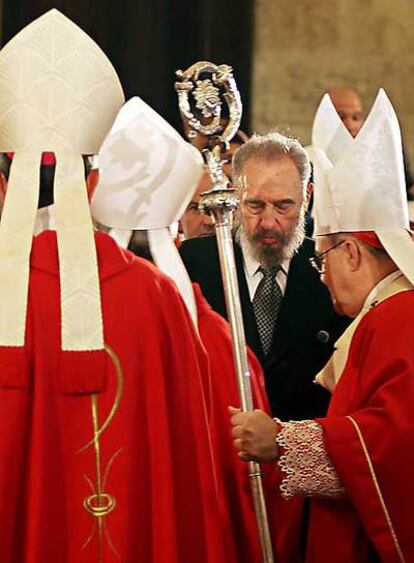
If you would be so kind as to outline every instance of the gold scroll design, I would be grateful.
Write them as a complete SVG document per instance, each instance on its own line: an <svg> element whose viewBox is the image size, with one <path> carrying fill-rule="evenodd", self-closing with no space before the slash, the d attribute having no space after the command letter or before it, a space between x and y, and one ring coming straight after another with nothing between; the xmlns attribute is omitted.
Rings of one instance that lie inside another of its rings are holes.
<svg viewBox="0 0 414 563"><path fill-rule="evenodd" d="M406 560L404 556L389 513L388 509L386 505L375 471L367 446L362 433L357 422L356 422L352 416L347 416L353 425L357 433L365 457L367 462L374 486L386 520L390 533L392 537L397 554L401 563L406 563Z"/></svg>
<svg viewBox="0 0 414 563"><path fill-rule="evenodd" d="M89 545L97 533L98 539L98 563L103 563L103 555L104 539L106 540L112 552L120 559L120 556L113 544L109 534L105 518L116 508L116 498L105 491L110 471L113 464L123 449L122 447L116 451L109 461L102 476L101 451L101 436L110 425L119 408L123 392L124 381L121 363L115 352L106 344L104 348L114 366L117 378L117 385L116 392L113 404L109 413L103 424L99 425L98 394L91 394L91 410L94 434L93 439L80 449L77 453L81 453L93 446L95 455L96 479L96 484L85 474L84 477L91 489L92 494L86 497L83 502L84 509L95 518L91 533L83 545L83 550Z"/></svg>

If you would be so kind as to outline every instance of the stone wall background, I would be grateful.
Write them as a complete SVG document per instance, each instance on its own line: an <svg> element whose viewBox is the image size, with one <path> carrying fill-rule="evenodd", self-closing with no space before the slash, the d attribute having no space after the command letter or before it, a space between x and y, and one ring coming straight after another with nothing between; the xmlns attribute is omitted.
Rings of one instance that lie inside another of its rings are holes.
<svg viewBox="0 0 414 563"><path fill-rule="evenodd" d="M300 137L305 144L310 141L310 129L314 113L325 89L330 86L352 85L360 92L367 110L371 105L380 86L385 88L395 107L403 128L405 145L413 167L414 163L414 0L255 0L255 29L252 77L252 130L262 133L275 128Z"/></svg>

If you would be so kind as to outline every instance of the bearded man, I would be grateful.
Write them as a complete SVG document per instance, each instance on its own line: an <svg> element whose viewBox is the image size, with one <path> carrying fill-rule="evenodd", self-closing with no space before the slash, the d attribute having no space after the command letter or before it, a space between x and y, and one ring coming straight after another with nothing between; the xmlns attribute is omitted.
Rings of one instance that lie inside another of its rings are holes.
<svg viewBox="0 0 414 563"><path fill-rule="evenodd" d="M262 364L265 373L266 387L272 410L282 419L303 419L311 413L325 413L328 399L326 392L313 384L313 379L332 352L332 344L345 327L345 321L334 312L329 295L310 265L308 260L314 253L313 243L304 237L304 220L306 205L306 193L310 172L309 161L305 151L297 140L273 132L263 136L253 136L235 154L233 163L235 184L239 188L240 204L235 231L235 250L237 271L247 342ZM215 236L185 241L179 250L192 281L199 283L206 298L214 310L226 317L225 302Z"/></svg>

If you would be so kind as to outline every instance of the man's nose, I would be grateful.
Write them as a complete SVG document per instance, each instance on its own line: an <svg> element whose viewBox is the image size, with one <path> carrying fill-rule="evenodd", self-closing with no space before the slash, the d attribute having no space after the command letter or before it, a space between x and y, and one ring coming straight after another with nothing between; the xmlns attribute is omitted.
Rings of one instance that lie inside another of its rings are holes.
<svg viewBox="0 0 414 563"><path fill-rule="evenodd" d="M275 209L270 205L266 205L266 206L261 215L261 226L266 229L271 229L278 225L278 215Z"/></svg>

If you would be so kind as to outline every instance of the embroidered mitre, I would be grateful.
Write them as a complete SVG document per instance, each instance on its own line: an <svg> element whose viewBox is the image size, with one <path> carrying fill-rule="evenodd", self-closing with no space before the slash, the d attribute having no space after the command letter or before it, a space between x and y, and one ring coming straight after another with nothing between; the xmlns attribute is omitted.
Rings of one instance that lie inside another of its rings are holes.
<svg viewBox="0 0 414 563"><path fill-rule="evenodd" d="M124 99L120 82L109 60L88 35L56 9L52 9L19 32L0 52L0 152L13 154L5 202L0 227L0 347L10 347L6 353L18 352L25 343L25 338L30 254L39 194L39 171L43 153L52 152L55 157L54 203L59 256L61 299L61 329L62 351L67 352L102 351L104 347L99 281L93 231L87 196L83 155L92 155L97 153Z"/></svg>
<svg viewBox="0 0 414 563"><path fill-rule="evenodd" d="M414 244L410 236L405 184L401 134L397 116L384 90L381 89L369 114L357 137L352 138L336 111L328 95L324 96L316 114L313 128L311 153L314 169L315 197L314 202L315 236L344 232L374 231L388 253L409 280L414 281Z"/></svg>
<svg viewBox="0 0 414 563"><path fill-rule="evenodd" d="M148 230L149 245L155 262L159 268L173 278L181 292L195 321L196 309L191 284L171 237L168 228L182 216L192 196L203 171L203 162L200 153L188 143L158 114L140 98L134 97L126 103L119 113L114 124L103 145L99 155L101 174L100 184L92 202L92 212L95 219L101 223L111 228L110 234L123 246L128 244L132 230Z"/></svg>

